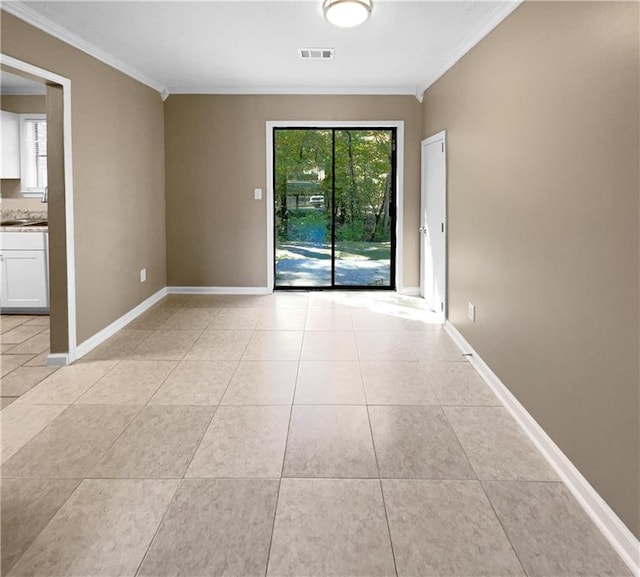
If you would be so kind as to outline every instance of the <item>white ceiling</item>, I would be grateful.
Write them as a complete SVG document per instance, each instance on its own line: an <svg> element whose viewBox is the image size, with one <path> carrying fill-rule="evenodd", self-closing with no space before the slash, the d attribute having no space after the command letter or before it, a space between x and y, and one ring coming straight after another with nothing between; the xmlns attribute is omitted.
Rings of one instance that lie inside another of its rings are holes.
<svg viewBox="0 0 640 577"><path fill-rule="evenodd" d="M203 2L173 1L152 2L130 1L86 1L3 2L3 8L63 38L162 91L172 93L316 93L421 94L423 90L441 75L519 4L513 1L376 1L371 19L356 29L340 29L328 23L322 16L321 1L225 1ZM296 51L302 47L326 47L335 49L335 59L330 61L302 61Z"/></svg>
<svg viewBox="0 0 640 577"><path fill-rule="evenodd" d="M1 70L0 73L0 93L4 95L46 95L46 87L44 83L39 83L29 79Z"/></svg>

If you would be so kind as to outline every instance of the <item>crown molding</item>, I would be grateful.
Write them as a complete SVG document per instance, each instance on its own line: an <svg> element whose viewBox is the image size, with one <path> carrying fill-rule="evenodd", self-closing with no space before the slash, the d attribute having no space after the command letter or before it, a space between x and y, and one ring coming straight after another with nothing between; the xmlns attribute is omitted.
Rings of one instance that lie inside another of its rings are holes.
<svg viewBox="0 0 640 577"><path fill-rule="evenodd" d="M431 76L426 83L421 86L419 90L422 94L448 71L465 55L494 29L499 24L517 8L525 0L508 0L498 5L481 25L464 38L448 59L438 73Z"/></svg>
<svg viewBox="0 0 640 577"><path fill-rule="evenodd" d="M89 42L72 33L65 28L47 18L31 8L20 0L13 0L8 2L2 2L1 6L2 10L26 22L31 25L87 54L130 77L152 88L161 94L168 93L166 87L143 73Z"/></svg>
<svg viewBox="0 0 640 577"><path fill-rule="evenodd" d="M173 88L169 89L169 94L184 95L192 94L197 95L211 94L228 95L335 95L404 96L409 95L417 98L416 86L307 86L301 85L271 86L213 86L205 88L197 87L185 87Z"/></svg>

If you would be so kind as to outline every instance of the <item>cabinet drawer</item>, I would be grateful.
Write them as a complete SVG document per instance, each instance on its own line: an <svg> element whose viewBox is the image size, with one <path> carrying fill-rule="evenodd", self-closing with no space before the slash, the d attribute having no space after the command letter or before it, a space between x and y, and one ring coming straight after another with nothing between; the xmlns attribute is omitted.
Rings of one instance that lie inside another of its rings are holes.
<svg viewBox="0 0 640 577"><path fill-rule="evenodd" d="M45 237L47 233L43 232L0 232L0 250L44 250L46 247L46 242Z"/></svg>

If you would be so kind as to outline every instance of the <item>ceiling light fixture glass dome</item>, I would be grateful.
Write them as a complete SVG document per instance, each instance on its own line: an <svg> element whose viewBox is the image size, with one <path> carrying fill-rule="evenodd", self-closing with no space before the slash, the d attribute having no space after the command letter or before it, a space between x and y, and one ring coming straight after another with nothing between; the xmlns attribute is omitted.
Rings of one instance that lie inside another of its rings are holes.
<svg viewBox="0 0 640 577"><path fill-rule="evenodd" d="M373 5L372 0L325 0L323 4L323 10L325 18L331 23L337 26L347 28L358 26L366 21L371 14Z"/></svg>

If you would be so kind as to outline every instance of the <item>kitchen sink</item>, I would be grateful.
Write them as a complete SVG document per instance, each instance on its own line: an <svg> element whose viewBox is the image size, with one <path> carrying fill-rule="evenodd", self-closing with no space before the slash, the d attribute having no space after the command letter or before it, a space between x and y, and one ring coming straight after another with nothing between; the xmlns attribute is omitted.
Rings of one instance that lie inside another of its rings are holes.
<svg viewBox="0 0 640 577"><path fill-rule="evenodd" d="M48 221L41 219L13 219L11 220L1 221L0 226L7 227L13 226L17 227L44 226L48 226Z"/></svg>

